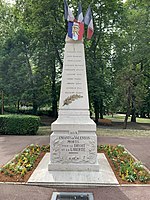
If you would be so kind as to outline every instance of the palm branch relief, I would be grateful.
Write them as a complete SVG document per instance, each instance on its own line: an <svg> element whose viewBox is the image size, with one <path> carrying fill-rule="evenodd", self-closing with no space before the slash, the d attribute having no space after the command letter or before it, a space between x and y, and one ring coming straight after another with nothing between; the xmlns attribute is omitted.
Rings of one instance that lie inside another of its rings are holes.
<svg viewBox="0 0 150 200"><path fill-rule="evenodd" d="M72 102L80 98L83 98L83 96L77 94L73 94L75 95L72 95L68 97L64 100L64 102L63 106L71 104Z"/></svg>

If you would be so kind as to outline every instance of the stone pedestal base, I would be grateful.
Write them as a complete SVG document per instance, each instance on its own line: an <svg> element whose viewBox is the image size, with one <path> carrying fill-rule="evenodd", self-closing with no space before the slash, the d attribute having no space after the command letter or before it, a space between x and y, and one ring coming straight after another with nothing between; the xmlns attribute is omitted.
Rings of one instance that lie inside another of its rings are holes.
<svg viewBox="0 0 150 200"><path fill-rule="evenodd" d="M95 132L71 131L67 133L67 131L62 131L64 132L53 132L50 139L50 162L48 166L48 169L52 171L54 170L69 171L98 171L99 168L97 158L97 138Z"/></svg>
<svg viewBox="0 0 150 200"><path fill-rule="evenodd" d="M57 171L61 170L64 171L98 171L99 169L97 158L97 137L95 133L96 132L71 131L67 133L67 131L62 131L64 132L53 132L53 133L50 138L50 162L48 166L48 169L52 171L56 170Z"/></svg>
<svg viewBox="0 0 150 200"><path fill-rule="evenodd" d="M58 170L65 171L98 171L99 169L97 157L97 145L96 126L94 122L88 117L84 117L84 115L81 119L78 117L68 117L68 119L64 118L58 118L52 125L53 134L50 137L50 162L48 166L48 170L53 171L60 171Z"/></svg>
<svg viewBox="0 0 150 200"><path fill-rule="evenodd" d="M62 187L66 188L73 187L77 188L103 186L109 185L110 186L117 185L119 184L104 154L97 154L99 166L99 171L61 171L61 166L59 171L48 171L47 168L50 156L47 152L29 179L27 184L33 185L57 187Z"/></svg>

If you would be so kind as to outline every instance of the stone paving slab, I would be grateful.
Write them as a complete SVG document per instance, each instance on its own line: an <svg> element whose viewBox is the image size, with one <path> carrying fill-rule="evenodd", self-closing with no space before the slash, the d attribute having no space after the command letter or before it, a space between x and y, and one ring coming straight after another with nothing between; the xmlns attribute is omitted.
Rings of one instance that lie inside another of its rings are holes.
<svg viewBox="0 0 150 200"><path fill-rule="evenodd" d="M95 186L102 185L119 185L119 184L107 160L107 159L103 153L98 154L99 172L83 171L85 172L77 171L52 171L48 171L48 166L50 155L51 154L47 153L46 154L43 158L40 163L34 171L28 181L28 184L39 185L48 185L59 186L57 185L66 186L75 186L73 185L79 186L83 185L84 186L92 186L97 185Z"/></svg>

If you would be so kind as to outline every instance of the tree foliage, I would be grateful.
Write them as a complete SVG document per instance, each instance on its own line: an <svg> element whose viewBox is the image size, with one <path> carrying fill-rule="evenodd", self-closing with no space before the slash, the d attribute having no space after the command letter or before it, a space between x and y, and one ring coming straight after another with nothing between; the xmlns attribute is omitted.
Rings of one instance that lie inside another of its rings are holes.
<svg viewBox="0 0 150 200"><path fill-rule="evenodd" d="M98 118L103 116L106 112L126 112L126 122L128 115L132 114L132 121L136 121L136 116L149 116L150 108L150 75L149 60L150 56L149 43L150 26L149 17L149 2L145 0L142 1L138 0L129 0L124 3L120 0L115 0L111 1L105 0L94 0L92 1L82 1L83 11L85 13L90 2L93 11L94 25L94 34L92 40L88 41L84 39L85 48L90 102L90 108L95 114L95 121L98 122ZM60 83L63 64L63 56L66 33L66 23L64 19L64 8L63 1L45 0L31 1L33 0L16 0L16 3L10 6L2 0L0 2L0 69L0 90L4 90L5 102L8 106L14 104L19 108L20 105L33 105L33 113L36 113L37 109L46 105L50 107L54 117L57 117L57 106L59 98ZM78 2L74 0L67 2L73 7L76 15Z"/></svg>
<svg viewBox="0 0 150 200"><path fill-rule="evenodd" d="M128 116L132 114L131 121L136 122L136 116L148 114L149 116L149 109L148 111L149 103L148 97L150 92L149 87L150 76L149 59L149 54L150 50L148 38L150 33L148 8L150 3L146 1L140 1L127 1L124 6L124 16L126 24L120 31L119 29L116 39L114 43L114 53L112 61L112 65L114 66L115 72L115 89L118 94L117 96L121 100L119 106L121 105L123 109L126 113L125 124L126 124ZM144 106L147 110L146 113L143 109ZM117 98L113 100L118 101Z"/></svg>

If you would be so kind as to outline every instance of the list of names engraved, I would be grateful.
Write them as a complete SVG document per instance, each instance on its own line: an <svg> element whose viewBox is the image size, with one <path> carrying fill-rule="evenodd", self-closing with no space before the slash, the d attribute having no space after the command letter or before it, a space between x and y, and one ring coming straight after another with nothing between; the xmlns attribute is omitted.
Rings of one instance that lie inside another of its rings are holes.
<svg viewBox="0 0 150 200"><path fill-rule="evenodd" d="M64 91L65 89L65 95L69 96L74 94L83 95L83 83L82 79L84 75L85 71L84 70L84 64L83 55L81 51L68 51L70 50L66 51L66 61L65 65L64 72L66 75L65 86Z"/></svg>

